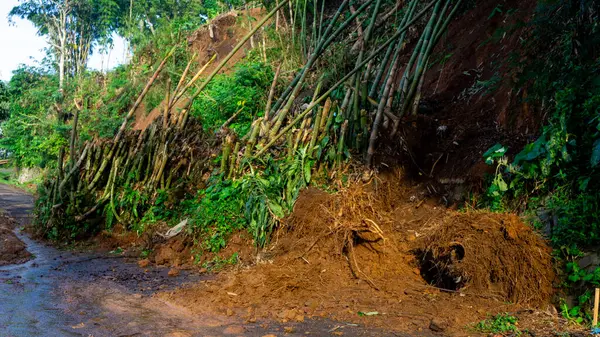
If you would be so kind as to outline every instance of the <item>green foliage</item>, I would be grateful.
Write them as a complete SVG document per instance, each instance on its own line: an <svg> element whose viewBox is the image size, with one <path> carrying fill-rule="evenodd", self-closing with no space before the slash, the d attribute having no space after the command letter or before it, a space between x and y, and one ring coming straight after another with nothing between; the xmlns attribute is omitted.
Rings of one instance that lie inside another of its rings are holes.
<svg viewBox="0 0 600 337"><path fill-rule="evenodd" d="M158 30L168 27L168 30L175 34L183 32L191 32L214 17L235 7L241 6L245 3L240 0L220 1L222 0L155 0L137 1L119 0L120 11L124 14L120 18L120 24L117 31L122 35L131 39L134 45L136 45L149 36L156 34ZM133 8L130 8L130 4L133 4Z"/></svg>
<svg viewBox="0 0 600 337"><path fill-rule="evenodd" d="M262 114L270 85L274 75L271 67L259 62L250 61L237 64L232 74L220 74L209 84L204 93L194 102L191 112L193 116L201 119L206 130L215 131L232 116L239 111L239 114L230 126L235 131L241 136L247 133L254 118Z"/></svg>
<svg viewBox="0 0 600 337"><path fill-rule="evenodd" d="M247 197L245 205L245 215L250 231L254 238L257 245L262 247L268 242L271 233L280 220L290 213L301 189L309 184L311 180L311 171L315 161L308 158L308 148L300 148L294 159L277 162L268 157L261 170L253 169L251 174L244 176L241 180L242 189Z"/></svg>
<svg viewBox="0 0 600 337"><path fill-rule="evenodd" d="M475 330L484 333L510 333L519 336L523 333L517 326L518 322L517 318L506 313L496 315L480 322L475 325Z"/></svg>
<svg viewBox="0 0 600 337"><path fill-rule="evenodd" d="M511 164L498 161L497 179L492 180L488 192L496 197L490 203L493 209L501 200L505 204L510 203L516 208L525 206L530 210L544 208L555 220L549 237L556 246L575 245L582 247L596 246L600 242L598 217L600 204L600 173L598 166L600 159L600 75L597 71L600 60L597 46L600 41L599 9L600 3L592 1L579 4L571 1L554 1L539 3L533 26L533 37L527 40L529 49L545 51L539 57L531 60L518 85L529 87L532 93L529 98L539 104L550 102L547 121L536 141L525 146L514 158Z"/></svg>
<svg viewBox="0 0 600 337"><path fill-rule="evenodd" d="M3 81L0 81L0 121L3 121L7 119L10 115L10 101L8 85Z"/></svg>
<svg viewBox="0 0 600 337"><path fill-rule="evenodd" d="M496 144L482 155L487 165L496 165L496 171L492 178L485 195L485 200L491 211L500 211L504 210L503 197L508 190L508 186L504 177L508 161L505 155L507 149L500 144Z"/></svg>
<svg viewBox="0 0 600 337"><path fill-rule="evenodd" d="M230 234L245 227L246 222L241 211L244 196L241 190L239 182L226 180L222 181L219 176L213 176L209 187L199 192L194 202L188 202L186 213L191 217L191 223L197 235L204 239L202 245L205 250L212 252L217 252L226 246L227 239Z"/></svg>
<svg viewBox="0 0 600 337"><path fill-rule="evenodd" d="M56 77L36 68L23 67L17 70L9 83L10 103L10 118L1 125L3 136L0 140L0 146L10 153L17 167L30 167L35 166L39 167L54 166L60 147L66 144L65 134L69 130L58 122L55 105L58 101L58 81Z"/></svg>

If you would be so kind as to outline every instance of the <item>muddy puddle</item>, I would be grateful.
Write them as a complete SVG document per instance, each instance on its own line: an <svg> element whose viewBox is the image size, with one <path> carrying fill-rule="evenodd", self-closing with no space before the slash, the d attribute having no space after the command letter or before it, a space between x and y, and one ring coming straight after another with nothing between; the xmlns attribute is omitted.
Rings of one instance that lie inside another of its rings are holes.
<svg viewBox="0 0 600 337"><path fill-rule="evenodd" d="M162 291L168 291L192 282L196 282L209 277L183 271L176 277L168 276L168 268L153 267L141 268L137 265L137 259L113 254L102 254L61 251L31 239L17 228L15 233L26 245L33 258L25 263L0 267L0 336L211 336L302 336L306 335L383 336L398 335L377 330L368 330L354 324L319 319L287 324L268 321L245 321L225 315L194 315L190 310L157 298L155 294ZM22 226L30 220L33 199L25 193L8 186L0 185L0 207L12 215Z"/></svg>

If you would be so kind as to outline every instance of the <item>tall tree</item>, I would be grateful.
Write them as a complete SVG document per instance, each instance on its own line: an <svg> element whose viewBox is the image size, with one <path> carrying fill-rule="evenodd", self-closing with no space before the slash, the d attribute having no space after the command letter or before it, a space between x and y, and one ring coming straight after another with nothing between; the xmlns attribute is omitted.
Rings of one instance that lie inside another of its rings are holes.
<svg viewBox="0 0 600 337"><path fill-rule="evenodd" d="M120 9L117 0L21 0L20 4L11 10L9 17L18 17L26 19L32 22L38 30L38 34L47 37L55 59L59 77L59 89L64 91L64 84L67 77L81 74L85 68L89 56L93 51L96 44L105 44L109 42L112 32L116 29L118 20L120 16Z"/></svg>

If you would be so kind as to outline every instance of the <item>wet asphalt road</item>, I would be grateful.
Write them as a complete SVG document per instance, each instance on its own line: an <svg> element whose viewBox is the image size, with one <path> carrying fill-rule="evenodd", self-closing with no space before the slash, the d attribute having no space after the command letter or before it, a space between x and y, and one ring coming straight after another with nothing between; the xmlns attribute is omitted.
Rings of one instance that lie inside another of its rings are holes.
<svg viewBox="0 0 600 337"><path fill-rule="evenodd" d="M193 336L263 336L269 334L277 336L331 336L333 331L342 332L344 336L400 336L395 333L366 329L353 325L325 320L307 320L302 323L292 324L295 332L285 333L282 324L275 322L264 322L248 323L228 316L194 316L187 310L152 297L153 292L172 289L185 283L198 281L201 276L184 272L176 278L167 277L168 268L138 268L135 258L93 253L65 252L33 240L17 229L16 234L23 241L34 258L23 264L0 267L0 337L17 336ZM10 186L0 184L0 206L24 226L31 220L33 198L26 193Z"/></svg>

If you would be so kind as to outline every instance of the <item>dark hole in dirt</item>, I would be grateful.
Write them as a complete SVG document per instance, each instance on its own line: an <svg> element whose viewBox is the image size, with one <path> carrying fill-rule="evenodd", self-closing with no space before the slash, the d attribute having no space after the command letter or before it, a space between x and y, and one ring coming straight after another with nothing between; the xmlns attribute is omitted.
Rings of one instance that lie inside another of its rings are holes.
<svg viewBox="0 0 600 337"><path fill-rule="evenodd" d="M458 270L457 265L465 257L465 249L461 244L456 244L449 247L446 251L441 254L435 254L431 251L427 250L419 250L415 251L419 264L420 273L424 280L430 284L438 288L456 291L464 287L468 281L466 277Z"/></svg>

